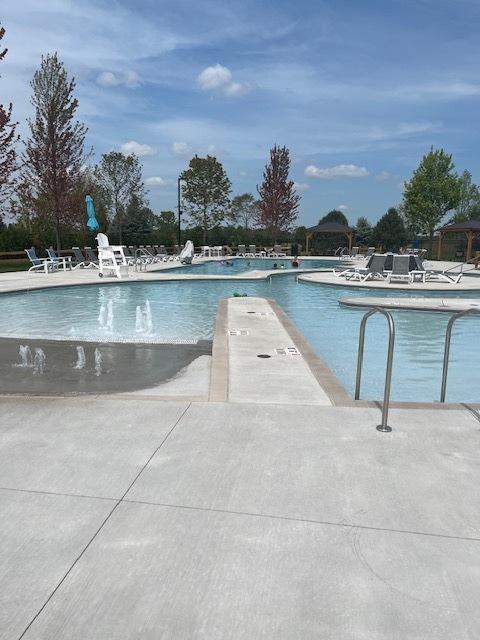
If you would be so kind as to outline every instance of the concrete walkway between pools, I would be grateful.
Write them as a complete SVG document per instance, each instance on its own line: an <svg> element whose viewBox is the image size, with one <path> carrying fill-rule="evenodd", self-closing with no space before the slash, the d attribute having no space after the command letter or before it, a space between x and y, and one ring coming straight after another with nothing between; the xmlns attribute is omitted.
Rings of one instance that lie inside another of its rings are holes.
<svg viewBox="0 0 480 640"><path fill-rule="evenodd" d="M271 638L400 640L424 638L465 640L480 637L480 492L480 417L471 410L430 411L392 409L390 417L393 433L383 435L374 429L380 418L378 409L305 405L164 402L152 399L102 397L64 398L0 398L0 639L108 640L205 638L210 640Z"/></svg>

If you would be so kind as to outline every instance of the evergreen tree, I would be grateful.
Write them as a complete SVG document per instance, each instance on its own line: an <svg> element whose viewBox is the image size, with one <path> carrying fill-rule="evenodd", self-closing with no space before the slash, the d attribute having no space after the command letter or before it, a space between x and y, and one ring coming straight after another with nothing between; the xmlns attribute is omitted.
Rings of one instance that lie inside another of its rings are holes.
<svg viewBox="0 0 480 640"><path fill-rule="evenodd" d="M12 122L12 110L13 106L11 102L7 107L0 103L0 223L2 218L2 210L4 205L12 191L14 184L14 177L17 166L17 158L15 146L20 137L16 133L16 129L17 123ZM0 61L2 61L7 53L7 49L3 49L0 53ZM3 39L5 32L4 28L0 26L0 41Z"/></svg>
<svg viewBox="0 0 480 640"><path fill-rule="evenodd" d="M334 222L345 226L349 226L348 224L348 220L342 211L334 209L329 212L319 220L319 224L323 224L329 222Z"/></svg>
<svg viewBox="0 0 480 640"><path fill-rule="evenodd" d="M271 240L275 243L280 233L290 231L294 222L297 218L300 200L300 196L296 193L293 181L289 180L290 159L288 148L275 145L270 152L270 162L265 167L262 185L257 188L260 198L257 211L256 220L257 225L266 230Z"/></svg>
<svg viewBox="0 0 480 640"><path fill-rule="evenodd" d="M392 207L388 209L387 213L378 221L373 231L373 239L376 244L381 245L388 251L397 251L401 246L405 246L408 242L410 238L403 219L396 209Z"/></svg>
<svg viewBox="0 0 480 640"><path fill-rule="evenodd" d="M181 174L184 209L194 223L202 227L203 231L203 244L207 245L207 235L209 230L219 225L227 216L230 204L231 183L222 165L215 157L207 155L205 159L194 155L189 164L189 168Z"/></svg>
<svg viewBox="0 0 480 640"><path fill-rule="evenodd" d="M145 189L142 177L142 169L138 159L134 154L126 156L119 152L113 151L102 155L101 159L95 170L95 175L103 194L112 228L117 231L119 244L123 244L123 226L126 220L127 209L132 200L136 203L143 206L145 202Z"/></svg>
<svg viewBox="0 0 480 640"><path fill-rule="evenodd" d="M369 245L372 239L373 229L371 225L365 217L362 216L358 218L356 225L356 234L357 242L363 245Z"/></svg>
<svg viewBox="0 0 480 640"><path fill-rule="evenodd" d="M54 225L57 250L61 249L60 226L80 226L84 221L84 209L79 186L82 179L82 166L85 161L84 144L87 128L75 119L79 101L73 96L75 85L74 77L69 81L64 65L55 53L42 58L40 69L35 73L31 86L33 90L32 103L35 109L35 120L29 121L30 137L26 144L23 157L22 182L22 197L33 208L35 215L49 225Z"/></svg>
<svg viewBox="0 0 480 640"><path fill-rule="evenodd" d="M405 183L403 207L408 225L414 232L428 235L430 240L430 253L431 253L434 231L440 224L447 213L458 206L460 199L460 183L457 175L453 172L454 168L451 155L445 153L443 149L437 150L432 149L423 157L418 167L414 172L411 180Z"/></svg>

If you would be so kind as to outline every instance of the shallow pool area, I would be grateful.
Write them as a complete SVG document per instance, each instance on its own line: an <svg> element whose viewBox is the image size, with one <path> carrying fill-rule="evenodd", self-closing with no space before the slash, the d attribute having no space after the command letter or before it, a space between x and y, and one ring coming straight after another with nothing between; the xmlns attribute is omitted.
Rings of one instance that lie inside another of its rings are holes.
<svg viewBox="0 0 480 640"><path fill-rule="evenodd" d="M338 305L339 298L352 296L351 288L297 283L295 276L286 274L267 281L211 281L142 282L55 288L2 295L2 313L0 317L0 336L20 338L41 338L111 342L193 342L212 339L219 298L237 295L258 296L276 300L314 348L341 381L349 393L353 395L357 351L359 323L366 310ZM396 337L392 389L392 400L436 402L439 398L445 330L450 314L407 311L395 311ZM480 402L480 370L475 364L478 360L476 337L478 333L479 317L466 317L457 323L453 333L447 399L452 402ZM385 366L387 332L384 318L374 317L369 322L366 341L362 399L378 399L382 397ZM419 292L383 290L382 296L419 296ZM479 298L477 293L463 291L448 296ZM371 291L356 288L355 297L371 295ZM425 292L429 296L446 297L444 293Z"/></svg>
<svg viewBox="0 0 480 640"><path fill-rule="evenodd" d="M240 274L255 270L264 271L275 269L284 270L292 268L292 257L284 258L230 258L226 257L221 260L199 262L195 262L191 265L187 265L171 269L169 271L189 273L199 275L229 275L236 276ZM334 266L341 264L341 262L337 261L317 259L300 259L299 269L330 269Z"/></svg>

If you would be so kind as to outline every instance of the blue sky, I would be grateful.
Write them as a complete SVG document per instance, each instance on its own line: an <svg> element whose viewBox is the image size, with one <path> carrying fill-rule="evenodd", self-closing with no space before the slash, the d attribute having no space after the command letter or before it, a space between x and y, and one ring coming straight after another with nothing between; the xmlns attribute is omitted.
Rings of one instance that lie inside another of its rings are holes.
<svg viewBox="0 0 480 640"><path fill-rule="evenodd" d="M76 78L80 117L89 126L88 143L94 147L96 157L115 148L140 154L153 210L173 208L176 203L176 178L193 153L216 155L223 162L233 185L233 193L254 192L274 142L291 148L292 175L302 196L299 224L313 225L329 209L341 207L353 224L361 214L373 222L401 200L402 186L431 144L451 152L458 170L470 169L475 180L480 181L479 131L477 125L480 103L480 4L477 0L331 1L196 1L2 0L1 22L8 31L4 41L10 50L1 68L0 101L14 101L15 116L25 133L24 119L32 115L29 83L43 53L56 51Z"/></svg>

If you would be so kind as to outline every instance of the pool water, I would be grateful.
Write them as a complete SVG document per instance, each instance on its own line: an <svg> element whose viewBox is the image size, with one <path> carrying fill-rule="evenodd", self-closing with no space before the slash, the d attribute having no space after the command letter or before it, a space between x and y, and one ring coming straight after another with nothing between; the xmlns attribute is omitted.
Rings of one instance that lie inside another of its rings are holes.
<svg viewBox="0 0 480 640"><path fill-rule="evenodd" d="M166 341L193 341L212 338L218 300L236 294L273 298L278 302L317 352L339 378L349 393L353 395L360 320L366 310L338 305L338 298L373 295L368 289L316 285L297 283L294 275L286 275L266 281L195 281L138 283L79 286L1 295L0 336L59 338L107 341L117 340ZM396 335L392 389L392 399L407 401L435 401L439 398L445 330L450 314L425 312L395 311ZM447 401L480 402L480 368L478 364L478 341L479 317L465 317L456 323L453 333L447 395ZM387 332L385 318L378 316L369 321L366 335L362 398L378 399L382 398L386 355ZM381 296L419 297L419 292L381 290ZM448 297L478 297L475 292L452 293ZM424 292L426 296L445 298L445 293Z"/></svg>
<svg viewBox="0 0 480 640"><path fill-rule="evenodd" d="M238 258L230 259L226 258L221 261L211 261L200 263L194 263L189 266L175 268L170 270L177 272L188 270L189 273L200 275L236 275L254 270L270 270L275 268L280 270L292 268L291 264L292 258L276 258L250 259ZM316 259L304 260L300 259L300 269L331 269L333 265L336 267L342 263L336 261Z"/></svg>

